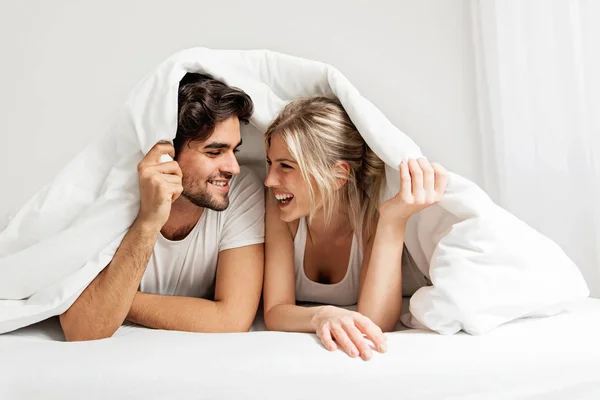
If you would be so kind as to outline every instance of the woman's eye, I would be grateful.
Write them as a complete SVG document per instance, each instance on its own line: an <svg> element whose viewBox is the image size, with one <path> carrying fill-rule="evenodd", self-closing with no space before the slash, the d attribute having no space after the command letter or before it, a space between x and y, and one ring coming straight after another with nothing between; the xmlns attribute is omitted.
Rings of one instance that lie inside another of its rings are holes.
<svg viewBox="0 0 600 400"><path fill-rule="evenodd" d="M285 169L291 169L293 168L289 165L282 163L281 162L281 167Z"/></svg>

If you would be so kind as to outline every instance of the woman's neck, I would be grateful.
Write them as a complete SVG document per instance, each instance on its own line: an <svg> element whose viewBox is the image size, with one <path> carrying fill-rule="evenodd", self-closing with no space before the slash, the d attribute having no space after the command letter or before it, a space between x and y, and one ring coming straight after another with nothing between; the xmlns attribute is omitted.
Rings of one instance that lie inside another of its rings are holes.
<svg viewBox="0 0 600 400"><path fill-rule="evenodd" d="M325 215L322 208L318 210L310 223L307 222L308 232L312 240L315 241L321 238L340 238L345 237L353 233L352 225L349 218L349 214L346 210L346 207L337 207L330 220L329 224L325 225Z"/></svg>

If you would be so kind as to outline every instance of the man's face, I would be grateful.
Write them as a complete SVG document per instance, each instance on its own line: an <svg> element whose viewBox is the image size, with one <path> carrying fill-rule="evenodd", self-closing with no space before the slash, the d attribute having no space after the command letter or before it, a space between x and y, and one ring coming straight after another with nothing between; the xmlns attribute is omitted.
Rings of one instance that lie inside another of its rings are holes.
<svg viewBox="0 0 600 400"><path fill-rule="evenodd" d="M240 168L235 155L241 143L240 124L237 117L232 117L227 120L217 124L212 135L205 142L192 141L185 143L176 158L183 173L183 191L182 195L198 207L208 208L218 211L223 211L229 206L228 192L230 187L229 183L232 177L240 173Z"/></svg>

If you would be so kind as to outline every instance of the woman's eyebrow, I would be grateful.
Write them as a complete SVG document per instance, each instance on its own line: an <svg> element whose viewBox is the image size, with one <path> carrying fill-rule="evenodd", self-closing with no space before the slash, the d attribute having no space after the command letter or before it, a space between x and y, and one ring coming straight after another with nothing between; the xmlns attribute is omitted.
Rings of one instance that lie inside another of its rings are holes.
<svg viewBox="0 0 600 400"><path fill-rule="evenodd" d="M297 164L297 162L293 160L284 158L278 158L280 159L276 159L275 161L280 162L287 162Z"/></svg>

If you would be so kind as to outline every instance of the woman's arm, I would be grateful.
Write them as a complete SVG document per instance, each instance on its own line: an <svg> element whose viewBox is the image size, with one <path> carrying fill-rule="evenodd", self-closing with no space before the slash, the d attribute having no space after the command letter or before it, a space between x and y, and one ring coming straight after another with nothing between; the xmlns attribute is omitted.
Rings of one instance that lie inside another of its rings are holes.
<svg viewBox="0 0 600 400"><path fill-rule="evenodd" d="M375 236L368 241L365 249L360 281L360 293L358 305L358 312L368 317L385 332L392 331L400 318L402 294L402 280L401 265L404 237L405 223L396 223L382 216L378 221Z"/></svg>
<svg viewBox="0 0 600 400"><path fill-rule="evenodd" d="M263 294L264 298L264 320L268 330L299 332L316 332L311 322L314 315L322 307L307 307L297 306L295 300L295 275L293 238L287 223L281 220L275 198L269 190L266 194L265 241L265 274Z"/></svg>
<svg viewBox="0 0 600 400"><path fill-rule="evenodd" d="M325 347L331 351L336 350L338 345L351 357L361 356L364 360L371 358L372 352L367 342L363 337L363 333L371 340L379 351L385 351L385 338L379 328L371 321L359 313L332 306L309 307L297 306L295 302L295 278L293 238L287 224L280 219L278 209L273 196L267 194L266 208L264 306L264 319L268 330L316 333Z"/></svg>
<svg viewBox="0 0 600 400"><path fill-rule="evenodd" d="M402 295L402 268L401 264L405 230L408 219L414 214L433 204L437 203L442 197L447 185L448 176L447 171L437 164L430 164L424 159L405 161L400 166L400 192L393 198L385 202L380 209L380 214L374 238L367 241L361 273L361 292L359 298L358 311L372 320L384 331L392 331L400 318Z"/></svg>

